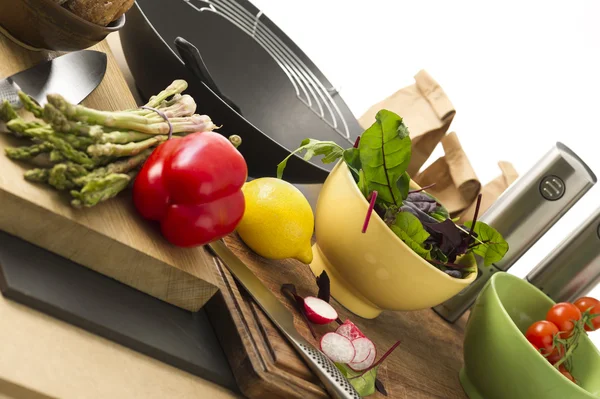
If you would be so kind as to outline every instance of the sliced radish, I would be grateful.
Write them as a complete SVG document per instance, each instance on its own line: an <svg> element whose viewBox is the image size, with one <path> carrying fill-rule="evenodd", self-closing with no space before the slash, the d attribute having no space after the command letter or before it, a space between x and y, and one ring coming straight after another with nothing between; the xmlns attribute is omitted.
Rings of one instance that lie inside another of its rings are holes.
<svg viewBox="0 0 600 399"><path fill-rule="evenodd" d="M312 323L319 324L327 324L337 319L338 315L335 309L328 303L321 299L314 297L309 296L309 297L304 298L304 307L308 318Z"/></svg>
<svg viewBox="0 0 600 399"><path fill-rule="evenodd" d="M351 341L356 351L355 357L350 363L360 363L366 360L372 351L375 352L375 346L372 341L365 337L359 338Z"/></svg>
<svg viewBox="0 0 600 399"><path fill-rule="evenodd" d="M337 333L351 340L351 341L360 338L364 338L365 336L356 325L347 319L343 324L339 326L335 333Z"/></svg>
<svg viewBox="0 0 600 399"><path fill-rule="evenodd" d="M360 362L352 363L348 363L348 365L352 370L357 371L361 371L365 370L371 366L374 362L376 357L377 352L375 348L373 348L369 353L367 357L364 361Z"/></svg>
<svg viewBox="0 0 600 399"><path fill-rule="evenodd" d="M321 340L320 344L322 352L333 361L339 363L349 363L355 357L356 351L351 341L348 339L336 333L331 332L324 335Z"/></svg>

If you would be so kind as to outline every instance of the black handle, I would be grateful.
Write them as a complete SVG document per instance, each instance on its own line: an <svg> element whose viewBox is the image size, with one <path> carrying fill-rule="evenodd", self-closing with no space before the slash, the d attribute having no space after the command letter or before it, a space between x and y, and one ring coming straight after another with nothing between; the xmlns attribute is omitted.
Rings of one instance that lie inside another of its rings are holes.
<svg viewBox="0 0 600 399"><path fill-rule="evenodd" d="M180 55L185 65L192 73L194 75L204 83L225 102L238 113L241 114L240 108L220 91L209 72L203 60L199 51L195 46L185 39L181 37L177 37L175 40L175 44Z"/></svg>

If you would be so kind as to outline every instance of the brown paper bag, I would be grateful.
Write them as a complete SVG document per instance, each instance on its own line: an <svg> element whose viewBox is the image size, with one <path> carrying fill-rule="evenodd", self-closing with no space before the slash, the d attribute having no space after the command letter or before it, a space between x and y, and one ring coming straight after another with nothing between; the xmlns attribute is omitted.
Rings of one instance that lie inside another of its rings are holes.
<svg viewBox="0 0 600 399"><path fill-rule="evenodd" d="M461 145L455 132L451 132L441 140L445 155L437 160L420 174L416 176L413 180L422 187L436 184L432 187L427 189L427 192L436 197L448 210L452 218L455 217L467 209L475 200L481 189L481 185Z"/></svg>
<svg viewBox="0 0 600 399"><path fill-rule="evenodd" d="M502 174L484 186L481 191L482 197L479 213L479 216L483 215L508 187L518 178L518 173L510 162L500 161L498 164ZM459 220L460 224L473 219L476 203L477 202L473 202L468 209L461 214Z"/></svg>
<svg viewBox="0 0 600 399"><path fill-rule="evenodd" d="M410 132L412 143L412 156L407 172L412 176L416 175L447 131L455 113L454 107L440 86L425 70L420 70L415 77L415 84L401 89L387 98L371 107L359 120L360 125L365 129L369 127L374 123L376 113L382 109L387 109L396 113L402 117Z"/></svg>

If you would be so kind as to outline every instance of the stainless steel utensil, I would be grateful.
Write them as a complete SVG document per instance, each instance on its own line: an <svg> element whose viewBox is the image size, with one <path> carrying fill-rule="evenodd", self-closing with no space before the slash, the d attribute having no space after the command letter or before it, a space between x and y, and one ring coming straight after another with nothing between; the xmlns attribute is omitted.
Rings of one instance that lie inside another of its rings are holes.
<svg viewBox="0 0 600 399"><path fill-rule="evenodd" d="M360 396L349 382L329 359L323 353L316 349L301 336L295 328L293 316L288 310L275 296L227 246L223 241L219 240L208 244L214 255L218 256L232 273L236 279L240 282L261 308L289 341L320 380L333 398L346 399L360 399Z"/></svg>
<svg viewBox="0 0 600 399"><path fill-rule="evenodd" d="M591 215L551 252L526 276L527 280L545 293L556 302L571 302L588 293L600 282L600 207Z"/></svg>
<svg viewBox="0 0 600 399"><path fill-rule="evenodd" d="M23 106L17 94L20 89L42 105L46 104L46 95L52 93L61 94L69 103L77 104L84 100L100 83L104 77L107 65L107 54L97 51L85 50L67 54L42 63L4 79L0 79L0 102L7 99L12 106L18 109Z"/></svg>
<svg viewBox="0 0 600 399"><path fill-rule="evenodd" d="M452 323L459 319L474 303L481 289L493 274L500 271L506 271L556 223L596 182L596 177L589 167L571 150L562 143L557 143L533 168L515 182L488 210L480 219L500 232L509 244L509 250L501 261L489 267L478 264L478 277L471 285L449 300L435 307L434 311L446 320Z"/></svg>

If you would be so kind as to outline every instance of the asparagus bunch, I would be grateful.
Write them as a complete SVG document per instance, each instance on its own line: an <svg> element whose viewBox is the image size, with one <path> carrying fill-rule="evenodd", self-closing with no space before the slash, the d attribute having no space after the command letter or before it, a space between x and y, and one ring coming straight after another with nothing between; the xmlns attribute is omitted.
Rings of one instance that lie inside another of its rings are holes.
<svg viewBox="0 0 600 399"><path fill-rule="evenodd" d="M0 119L4 121L9 133L31 141L31 145L4 149L6 154L12 160L28 162L38 167L25 171L25 177L28 181L48 184L56 189L69 192L72 198L71 204L75 207L91 207L115 196L128 187L145 161L157 146L169 138L169 132L174 139L195 132L213 130L217 128L208 116L196 114L196 103L192 97L181 93L187 89L187 81L176 80L164 90L151 98L144 108L113 112L97 110L80 105L71 104L58 94L47 95L48 103L42 107L25 93L20 92L19 96L26 110L38 119L28 122L19 116L6 100L0 104Z"/></svg>

